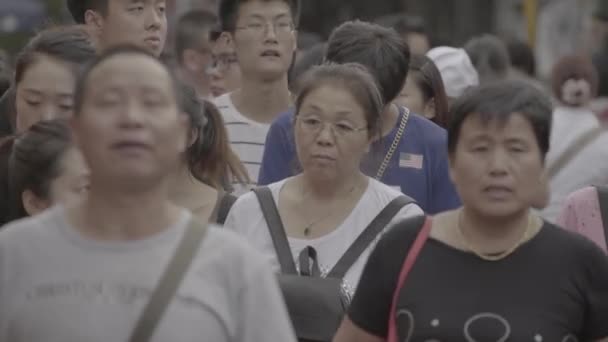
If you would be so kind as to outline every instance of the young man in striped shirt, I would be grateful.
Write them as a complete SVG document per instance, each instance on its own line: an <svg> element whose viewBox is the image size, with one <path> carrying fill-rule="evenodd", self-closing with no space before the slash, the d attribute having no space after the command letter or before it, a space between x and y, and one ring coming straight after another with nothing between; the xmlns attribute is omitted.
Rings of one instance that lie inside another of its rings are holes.
<svg viewBox="0 0 608 342"><path fill-rule="evenodd" d="M245 165L252 180L257 180L262 159L266 137L270 125L279 114L288 110L292 103L288 85L287 75L296 49L296 26L299 8L299 1L293 0L221 0L219 14L224 38L234 46L242 73L241 88L231 93L220 96L214 102L222 113L228 132L231 146ZM236 193L243 193L256 184L249 184L245 187L235 186Z"/></svg>

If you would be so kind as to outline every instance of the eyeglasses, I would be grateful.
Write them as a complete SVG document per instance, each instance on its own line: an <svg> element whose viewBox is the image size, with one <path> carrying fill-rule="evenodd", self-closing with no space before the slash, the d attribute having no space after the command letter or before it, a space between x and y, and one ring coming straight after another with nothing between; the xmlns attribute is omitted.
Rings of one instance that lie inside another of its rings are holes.
<svg viewBox="0 0 608 342"><path fill-rule="evenodd" d="M276 35L284 35L289 34L293 32L295 27L292 21L288 20L279 20L275 21L268 21L262 22L262 21L246 23L245 25L235 28L238 30L248 31L255 35L260 36L269 32L267 30L270 25L272 27Z"/></svg>
<svg viewBox="0 0 608 342"><path fill-rule="evenodd" d="M232 66L238 63L238 60L235 53L231 54L222 54L214 56L213 55L213 60L211 66L211 68L216 69L221 72L225 72L229 70Z"/></svg>
<svg viewBox="0 0 608 342"><path fill-rule="evenodd" d="M297 120L300 124L303 130L311 134L318 134L324 130L326 125L329 125L330 130L335 138L343 138L354 135L359 132L365 131L369 130L367 126L363 127L356 127L352 124L347 122L333 122L323 121L319 119L312 117L302 117L298 116Z"/></svg>

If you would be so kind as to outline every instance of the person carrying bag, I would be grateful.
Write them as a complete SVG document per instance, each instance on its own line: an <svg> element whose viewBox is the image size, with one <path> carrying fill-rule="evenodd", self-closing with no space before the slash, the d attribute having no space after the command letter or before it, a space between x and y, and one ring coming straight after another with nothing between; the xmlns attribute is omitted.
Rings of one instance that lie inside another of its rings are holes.
<svg viewBox="0 0 608 342"><path fill-rule="evenodd" d="M269 188L263 187L253 190L259 201L270 232L281 270L278 278L297 337L302 342L324 342L331 341L349 305L350 300L343 289L342 284L342 279L351 267L403 207L415 201L406 196L400 196L391 201L375 218L359 236L325 277L321 274L316 251L313 247L305 247L298 257L298 267L295 263L283 224Z"/></svg>

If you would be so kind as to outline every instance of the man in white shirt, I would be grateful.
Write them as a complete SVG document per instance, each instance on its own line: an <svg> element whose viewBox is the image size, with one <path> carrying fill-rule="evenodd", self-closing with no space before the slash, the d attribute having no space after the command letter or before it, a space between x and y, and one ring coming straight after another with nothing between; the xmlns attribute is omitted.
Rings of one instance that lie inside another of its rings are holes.
<svg viewBox="0 0 608 342"><path fill-rule="evenodd" d="M266 136L272 122L279 114L288 110L292 103L291 95L288 88L288 73L296 48L296 27L299 8L297 0L272 0L268 1L256 0L222 0L218 9L224 37L234 46L242 73L241 88L231 93L221 96L214 101L223 115L232 148L246 166L251 179L257 180L263 154ZM237 193L242 193L254 184L249 184L245 188L236 186Z"/></svg>

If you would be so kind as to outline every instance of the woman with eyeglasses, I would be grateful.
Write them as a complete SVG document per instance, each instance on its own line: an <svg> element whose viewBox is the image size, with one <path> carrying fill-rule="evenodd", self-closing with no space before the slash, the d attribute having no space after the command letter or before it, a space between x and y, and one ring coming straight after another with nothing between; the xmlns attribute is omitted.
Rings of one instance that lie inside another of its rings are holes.
<svg viewBox="0 0 608 342"><path fill-rule="evenodd" d="M345 252L387 205L397 198L405 199L401 193L363 174L358 167L370 148L371 142L380 134L379 115L383 106L382 99L373 79L362 66L355 64L317 66L303 76L297 90L294 128L297 154L302 170L301 174L270 185L266 188L271 196L269 205L277 207L279 219L288 241L292 256L296 264L303 251L314 250L321 276L326 276ZM256 194L251 192L240 197L230 211L225 226L245 236L251 243L268 256L278 271L279 262L268 223ZM361 271L374 244L373 240L343 277L343 287L347 295L352 295L357 285ZM391 222L421 214L422 210L407 199L393 214Z"/></svg>
<svg viewBox="0 0 608 342"><path fill-rule="evenodd" d="M549 148L552 107L549 98L527 82L505 81L476 88L456 101L451 108L448 145L451 176L463 203L461 208L429 218L421 217L402 221L383 237L369 258L348 314L333 342L431 341L552 341L563 342L608 341L608 259L601 250L590 241L542 220L531 208L537 204L544 171L544 160Z"/></svg>

